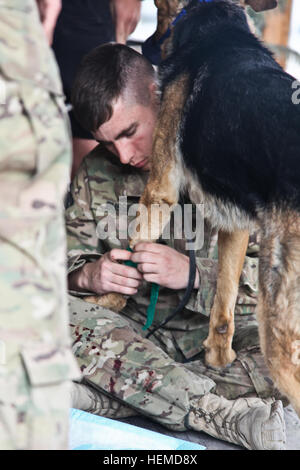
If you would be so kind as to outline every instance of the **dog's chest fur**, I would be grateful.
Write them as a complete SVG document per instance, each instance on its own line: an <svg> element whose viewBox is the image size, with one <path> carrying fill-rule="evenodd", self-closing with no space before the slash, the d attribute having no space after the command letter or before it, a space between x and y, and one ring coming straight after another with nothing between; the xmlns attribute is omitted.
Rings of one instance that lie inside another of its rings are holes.
<svg viewBox="0 0 300 470"><path fill-rule="evenodd" d="M211 224L215 228L229 232L236 230L250 229L254 223L254 219L252 218L244 211L236 205L231 202L225 202L221 199L214 196L208 192L204 191L203 187L196 174L186 168L181 151L177 142L174 154L175 154L174 166L172 170L171 178L172 184L176 186L178 193L186 191L188 192L190 200L195 204L203 204L204 210L204 216Z"/></svg>

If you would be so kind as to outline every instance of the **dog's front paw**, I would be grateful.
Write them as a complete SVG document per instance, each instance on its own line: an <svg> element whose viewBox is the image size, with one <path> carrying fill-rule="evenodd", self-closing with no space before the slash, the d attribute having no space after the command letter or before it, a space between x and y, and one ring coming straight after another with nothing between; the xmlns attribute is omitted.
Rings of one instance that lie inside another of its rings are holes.
<svg viewBox="0 0 300 470"><path fill-rule="evenodd" d="M104 308L105 308L109 309L115 312L120 312L126 305L127 301L125 297L121 294L117 293L109 293L104 295L96 296L89 296L84 299L88 302L96 304Z"/></svg>
<svg viewBox="0 0 300 470"><path fill-rule="evenodd" d="M236 358L236 354L234 350L230 347L226 348L218 346L211 346L209 341L207 339L203 344L206 350L205 355L205 361L206 365L217 368L222 368L227 366L231 364Z"/></svg>

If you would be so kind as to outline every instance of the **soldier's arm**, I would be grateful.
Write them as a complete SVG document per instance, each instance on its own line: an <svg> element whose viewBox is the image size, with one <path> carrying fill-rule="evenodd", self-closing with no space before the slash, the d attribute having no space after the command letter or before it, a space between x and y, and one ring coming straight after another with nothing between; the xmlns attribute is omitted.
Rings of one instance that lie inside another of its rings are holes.
<svg viewBox="0 0 300 470"><path fill-rule="evenodd" d="M61 10L61 0L36 0L39 10L41 19L47 38L49 45L52 45L54 31L59 14Z"/></svg>
<svg viewBox="0 0 300 470"><path fill-rule="evenodd" d="M71 185L71 193L72 203L65 213L65 218L67 234L68 264L68 278L70 290L75 292L84 290L80 287L79 276L82 269L87 263L96 262L106 251L105 246L97 236L97 227L93 212L91 208L91 194L89 186L89 181L85 162L83 162Z"/></svg>
<svg viewBox="0 0 300 470"><path fill-rule="evenodd" d="M135 252L130 259L138 264L138 268L143 275L144 280L150 282L154 282L160 285L177 291L180 297L183 296L188 282L189 272L189 257L172 247L154 243L141 243L135 245ZM216 257L206 257L196 256L196 264L197 268L194 289L186 308L190 310L208 315L212 307L216 290L218 271L218 267L217 252L212 251L211 255ZM236 313L253 313L257 300L258 259L253 250L254 246L250 246L249 252L253 256L246 256L241 276L236 308Z"/></svg>
<svg viewBox="0 0 300 470"><path fill-rule="evenodd" d="M131 258L132 261L138 264L138 268L143 275L144 280L150 282L154 282L160 285L177 291L180 297L183 296L188 282L189 272L189 257L172 247L167 246L154 243L145 243L141 242L135 246L135 251ZM194 289L186 308L193 311L208 315L213 303L216 287L218 264L217 259L213 259L200 257L196 257L196 264L197 268Z"/></svg>
<svg viewBox="0 0 300 470"><path fill-rule="evenodd" d="M92 196L89 184L89 178L85 161L84 161L73 181L71 191L73 202L66 212L66 220L68 251L68 279L69 289L73 294L88 295L92 292L100 295L110 292L118 292L127 295L135 295L142 279L142 275L134 268L117 263L118 260L127 261L131 258L131 253L126 250L118 249L114 249L110 250L97 235L97 225L92 208Z"/></svg>
<svg viewBox="0 0 300 470"><path fill-rule="evenodd" d="M113 19L114 19L116 35L116 42L125 44L128 37L135 29L140 18L141 4L141 0L111 0L111 7Z"/></svg>
<svg viewBox="0 0 300 470"><path fill-rule="evenodd" d="M148 282L152 282L171 289L177 290L186 288L188 283L189 275L189 257L171 247L156 243L144 242L140 242L135 246L133 255L131 257L131 261L138 264L138 269L143 275L143 279ZM194 285L195 290L199 287L199 274L197 269Z"/></svg>

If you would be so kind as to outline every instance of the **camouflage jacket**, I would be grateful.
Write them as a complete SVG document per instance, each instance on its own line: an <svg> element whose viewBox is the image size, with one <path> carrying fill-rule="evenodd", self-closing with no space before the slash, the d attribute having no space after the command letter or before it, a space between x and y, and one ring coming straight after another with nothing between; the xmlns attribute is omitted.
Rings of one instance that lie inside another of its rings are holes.
<svg viewBox="0 0 300 470"><path fill-rule="evenodd" d="M71 186L71 204L66 212L66 219L68 243L68 269L69 273L81 267L87 262L95 260L104 253L116 247L126 249L128 245L128 240L123 233L121 238L115 238L112 229L108 230L108 237L104 240L99 239L99 224L108 215L103 205L108 203L116 212L118 224L120 218L126 216L126 210L119 205L119 198L124 199L123 204L127 204L127 209L138 202L144 188L148 176L146 172L120 163L116 157L98 145L84 160ZM196 261L200 276L200 288L194 291L187 306L182 313L169 322L165 328L171 330L184 354L190 357L196 353L195 348L188 339L190 332L197 330L197 341L199 345L199 329L206 325L215 294L217 273L217 232L205 221L204 228L204 242L202 248L196 251ZM257 300L257 248L255 239L248 250L252 252L246 259L240 282L239 296L237 300L236 313L245 314L254 312ZM146 312L150 297L150 285L146 282L141 285L138 293L129 299L126 308L130 314L130 318L140 323L145 323ZM184 290L176 291L161 287L155 315L155 323L160 322L173 311L184 294ZM174 239L174 231L171 226L171 237L165 244L187 255L185 240ZM71 294L83 296L91 293L70 292ZM207 328L203 338L207 336Z"/></svg>

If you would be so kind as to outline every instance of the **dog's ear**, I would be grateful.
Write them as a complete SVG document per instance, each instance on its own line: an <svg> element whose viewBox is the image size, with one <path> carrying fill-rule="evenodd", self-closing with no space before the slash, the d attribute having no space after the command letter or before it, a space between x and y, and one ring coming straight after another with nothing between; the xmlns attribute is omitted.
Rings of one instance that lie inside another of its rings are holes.
<svg viewBox="0 0 300 470"><path fill-rule="evenodd" d="M245 4L250 6L254 11L259 12L276 8L278 5L278 0L245 0Z"/></svg>

